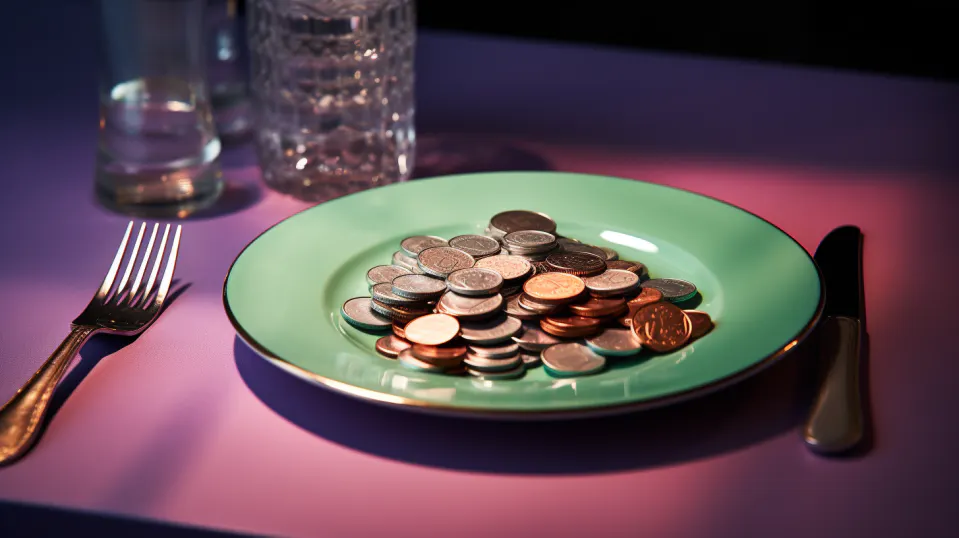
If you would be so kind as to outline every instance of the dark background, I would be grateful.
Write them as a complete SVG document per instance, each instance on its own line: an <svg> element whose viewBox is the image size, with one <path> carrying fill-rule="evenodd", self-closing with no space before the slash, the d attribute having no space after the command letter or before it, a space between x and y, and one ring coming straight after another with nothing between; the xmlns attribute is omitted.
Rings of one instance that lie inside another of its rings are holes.
<svg viewBox="0 0 959 538"><path fill-rule="evenodd" d="M948 4L861 2L790 0L760 2L629 2L621 0L568 2L484 0L417 0L420 28L462 31L527 38L596 44L805 65L832 67L861 71L953 80L959 80L959 66L954 52L957 22Z"/></svg>

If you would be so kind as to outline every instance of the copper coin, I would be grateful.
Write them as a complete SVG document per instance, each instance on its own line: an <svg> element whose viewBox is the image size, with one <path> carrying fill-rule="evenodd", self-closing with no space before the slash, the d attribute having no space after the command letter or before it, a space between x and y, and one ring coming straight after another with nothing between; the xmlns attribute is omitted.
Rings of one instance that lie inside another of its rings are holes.
<svg viewBox="0 0 959 538"><path fill-rule="evenodd" d="M692 325L691 340L697 339L703 336L712 330L714 325L709 314L701 311L693 310L684 310Z"/></svg>
<svg viewBox="0 0 959 538"><path fill-rule="evenodd" d="M606 268L606 263L603 257L586 252L565 252L548 255L546 262L553 271L572 274L578 276L590 276L602 273Z"/></svg>
<svg viewBox="0 0 959 538"><path fill-rule="evenodd" d="M406 339L415 344L431 345L435 346L447 343L459 335L460 327L459 322L455 317L444 314L429 314L410 321L405 328Z"/></svg>
<svg viewBox="0 0 959 538"><path fill-rule="evenodd" d="M630 328L632 325L632 313L627 313L617 319L617 323L625 327Z"/></svg>
<svg viewBox="0 0 959 538"><path fill-rule="evenodd" d="M628 312L613 315L594 318L599 320L602 326L607 327L619 328L622 325L620 321L624 316L629 316Z"/></svg>
<svg viewBox="0 0 959 538"><path fill-rule="evenodd" d="M463 357L467 353L468 349L465 345L452 343L448 343L440 346L434 346L419 344L413 344L412 347L413 354L419 359L433 361L452 360Z"/></svg>
<svg viewBox="0 0 959 538"><path fill-rule="evenodd" d="M662 292L655 288L642 288L640 294L629 300L627 303L631 313L635 314L636 311L647 305L662 301L663 300L663 296Z"/></svg>
<svg viewBox="0 0 959 538"><path fill-rule="evenodd" d="M600 321L594 318L578 316L549 316L544 320L555 327L574 329L587 328L598 328L600 325Z"/></svg>
<svg viewBox="0 0 959 538"><path fill-rule="evenodd" d="M648 270L646 269L645 265L639 262L620 260L615 260L611 261L607 261L607 267L611 269L620 269L632 272L642 277L644 274L648 274Z"/></svg>
<svg viewBox="0 0 959 538"><path fill-rule="evenodd" d="M518 300L518 305L522 308L537 314L548 314L555 313L564 307L560 304L549 304L537 301L524 293L519 295Z"/></svg>
<svg viewBox="0 0 959 538"><path fill-rule="evenodd" d="M466 355L466 349L462 346L426 346L419 344L414 344L411 350L414 356L420 360L445 369L459 366L463 361Z"/></svg>
<svg viewBox="0 0 959 538"><path fill-rule="evenodd" d="M547 317L547 319L540 320L540 328L548 334L562 338L577 338L590 336L600 331L600 323L598 323L594 326L570 327L571 326L559 326L550 322Z"/></svg>
<svg viewBox="0 0 959 538"><path fill-rule="evenodd" d="M568 305L569 310L574 314L578 316L593 317L618 316L627 312L628 308L626 302L620 298L609 298L591 297L588 301Z"/></svg>
<svg viewBox="0 0 959 538"><path fill-rule="evenodd" d="M408 341L391 334L382 337L377 340L375 346L376 350L381 354L390 358L396 358L400 352L412 346Z"/></svg>
<svg viewBox="0 0 959 538"><path fill-rule="evenodd" d="M396 320L394 320L392 324L392 329L394 334L400 338L405 339L405 329L406 323Z"/></svg>
<svg viewBox="0 0 959 538"><path fill-rule="evenodd" d="M581 295L587 289L583 279L571 274L556 272L552 272L534 276L525 282L523 289L527 296L535 301L550 304L563 303L571 301Z"/></svg>
<svg viewBox="0 0 959 538"><path fill-rule="evenodd" d="M632 323L632 329L636 334L643 346L657 352L667 352L675 350L684 345L689 341L692 330L692 324L689 318L679 307L667 302L657 302L640 308L634 315Z"/></svg>

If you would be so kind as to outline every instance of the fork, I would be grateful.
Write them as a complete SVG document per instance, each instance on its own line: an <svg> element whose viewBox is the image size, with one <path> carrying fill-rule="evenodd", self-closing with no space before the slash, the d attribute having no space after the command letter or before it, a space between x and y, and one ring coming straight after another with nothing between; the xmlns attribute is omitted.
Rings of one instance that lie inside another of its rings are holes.
<svg viewBox="0 0 959 538"><path fill-rule="evenodd" d="M140 227L118 285L113 286L126 253L135 222L131 221L128 225L110 268L96 293L84 310L71 324L71 332L25 385L0 410L0 465L11 463L26 454L38 439L42 424L50 406L52 394L75 356L90 337L99 333L133 337L142 332L156 320L167 297L173 277L182 227L176 227L162 277L153 293L167 244L171 227L168 223L163 232L150 274L142 288L143 279L158 234L159 224L154 226L135 277L130 281L147 225L143 223Z"/></svg>

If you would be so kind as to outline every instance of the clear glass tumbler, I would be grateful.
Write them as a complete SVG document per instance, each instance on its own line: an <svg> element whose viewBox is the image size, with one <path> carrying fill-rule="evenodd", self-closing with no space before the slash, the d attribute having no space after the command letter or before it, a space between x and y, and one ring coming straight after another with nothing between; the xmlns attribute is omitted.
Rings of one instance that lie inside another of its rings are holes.
<svg viewBox="0 0 959 538"><path fill-rule="evenodd" d="M249 47L251 60L251 93L254 105L256 147L265 182L269 187L307 201L320 201L364 189L408 179L413 168L415 147L414 92L415 6L413 0L250 0L247 6Z"/></svg>
<svg viewBox="0 0 959 538"><path fill-rule="evenodd" d="M103 204L118 211L140 215L182 217L212 204L222 191L223 185L218 159L221 146L213 122L205 81L203 36L204 0L100 0L101 25L100 116L96 179L98 197Z"/></svg>
<svg viewBox="0 0 959 538"><path fill-rule="evenodd" d="M207 0L206 21L205 25L207 82L217 131L224 144L244 138L252 128L252 120L248 86L248 76L249 60L247 52L245 25L241 19L241 7L240 0Z"/></svg>

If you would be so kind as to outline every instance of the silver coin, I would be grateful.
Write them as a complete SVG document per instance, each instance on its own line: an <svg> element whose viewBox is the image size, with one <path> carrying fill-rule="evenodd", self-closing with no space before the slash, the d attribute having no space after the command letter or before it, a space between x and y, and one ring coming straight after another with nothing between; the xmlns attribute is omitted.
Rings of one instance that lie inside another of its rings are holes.
<svg viewBox="0 0 959 538"><path fill-rule="evenodd" d="M500 358L492 358L479 356L469 351L463 362L469 368L485 372L510 370L518 366L522 366L523 362L518 352L511 356Z"/></svg>
<svg viewBox="0 0 959 538"><path fill-rule="evenodd" d="M540 352L524 352L526 351L520 353L520 356L526 368L531 368L537 366L541 364L541 356Z"/></svg>
<svg viewBox="0 0 959 538"><path fill-rule="evenodd" d="M390 306L376 301L371 301L371 309L374 313L386 318L393 319L394 313Z"/></svg>
<svg viewBox="0 0 959 538"><path fill-rule="evenodd" d="M641 344L633 330L622 328L608 328L600 333L592 337L585 339L586 345L597 354L605 356L627 356L634 355L641 351Z"/></svg>
<svg viewBox="0 0 959 538"><path fill-rule="evenodd" d="M478 268L473 267L459 270L450 273L446 280L447 286L450 290L462 295L475 296L484 296L496 293L501 289L504 281L500 274L490 269Z"/></svg>
<svg viewBox="0 0 959 538"><path fill-rule="evenodd" d="M490 269L499 273L503 278L506 283L520 279L524 279L532 274L533 268L529 261L517 256L505 255L494 255L476 261L475 267Z"/></svg>
<svg viewBox="0 0 959 538"><path fill-rule="evenodd" d="M522 362L515 368L510 370L490 372L491 371L481 371L470 368L467 369L468 373L476 378L477 381L490 381L516 379L522 377L524 374L526 369Z"/></svg>
<svg viewBox="0 0 959 538"><path fill-rule="evenodd" d="M556 312L565 306L561 304L548 304L538 303L530 299L529 296L524 293L519 295L518 302L519 307L531 312L542 315L547 315Z"/></svg>
<svg viewBox="0 0 959 538"><path fill-rule="evenodd" d="M483 346L475 345L468 346L468 351L478 357L494 359L503 359L515 356L520 350L519 346L514 342L509 342Z"/></svg>
<svg viewBox="0 0 959 538"><path fill-rule="evenodd" d="M448 242L444 239L434 236L414 236L405 238L401 242L400 247L407 255L415 258L424 250L428 248L443 246L447 246Z"/></svg>
<svg viewBox="0 0 959 538"><path fill-rule="evenodd" d="M434 365L415 357L412 352L412 348L408 348L399 352L397 359L401 365L415 371L421 371L437 373L443 372L443 368Z"/></svg>
<svg viewBox="0 0 959 538"><path fill-rule="evenodd" d="M568 377L592 374L604 369L606 362L605 358L591 350L583 344L575 343L562 343L550 347L542 352L541 357L544 366L549 374L558 377Z"/></svg>
<svg viewBox="0 0 959 538"><path fill-rule="evenodd" d="M472 234L467 234L454 237L449 240L449 246L463 251L477 259L498 254L502 248L499 241L490 237Z"/></svg>
<svg viewBox="0 0 959 538"><path fill-rule="evenodd" d="M447 246L439 246L425 249L419 253L418 260L418 267L427 274L441 278L445 278L451 273L457 270L472 267L475 261L473 257L463 251Z"/></svg>
<svg viewBox="0 0 959 538"><path fill-rule="evenodd" d="M367 282L370 287L380 283L388 283L398 276L411 274L410 270L397 265L379 265L370 269L367 274Z"/></svg>
<svg viewBox="0 0 959 538"><path fill-rule="evenodd" d="M423 304L423 299L417 298L411 298L399 295L393 292L393 285L389 282L385 282L374 285L370 290L373 300L388 305L411 306L418 306ZM416 275L407 275L410 276L418 276Z"/></svg>
<svg viewBox="0 0 959 538"><path fill-rule="evenodd" d="M560 245L560 251L567 253L585 253L594 254L604 261L608 258L606 252L601 248L583 243L567 242Z"/></svg>
<svg viewBox="0 0 959 538"><path fill-rule="evenodd" d="M392 323L389 317L382 316L373 311L372 306L372 299L369 297L358 297L347 300L341 307L341 314L344 320L351 325L362 330L375 331L380 331L392 328Z"/></svg>
<svg viewBox="0 0 959 538"><path fill-rule="evenodd" d="M512 253L538 253L551 250L556 247L556 239L554 235L547 232L532 230L520 230L522 231L511 232L504 236L503 241L507 248Z"/></svg>
<svg viewBox="0 0 959 538"><path fill-rule="evenodd" d="M681 302L690 299L696 294L697 290L696 286L688 281L670 278L658 278L645 281L642 283L642 287L649 287L657 289L663 293L664 299L671 302Z"/></svg>
<svg viewBox="0 0 959 538"><path fill-rule="evenodd" d="M545 261L548 256L556 251L555 249L551 249L551 250L544 252L536 254L530 254L513 250L506 250L511 255L520 257L526 260L532 264L536 262L541 262ZM534 266L534 273L535 271L535 265Z"/></svg>
<svg viewBox="0 0 959 538"><path fill-rule="evenodd" d="M522 320L532 320L539 319L541 315L526 309L519 305L519 298L523 294L519 293L514 295L509 296L504 309L505 313L512 317Z"/></svg>
<svg viewBox="0 0 959 538"><path fill-rule="evenodd" d="M564 341L543 331L538 324L532 323L523 323L523 329L522 333L513 336L512 340L518 344L521 349L532 352L540 352L552 346L563 342Z"/></svg>
<svg viewBox="0 0 959 538"><path fill-rule="evenodd" d="M501 295L497 294L487 297L472 297L464 296L451 292L447 292L441 296L437 303L437 310L444 313L466 320L473 320L482 319L488 317L502 309L504 301Z"/></svg>
<svg viewBox="0 0 959 538"><path fill-rule="evenodd" d="M393 264L404 268L414 272L417 265L417 260L413 257L411 257L402 251L396 251L392 257L392 262Z"/></svg>
<svg viewBox="0 0 959 538"><path fill-rule="evenodd" d="M592 294L602 297L625 294L636 289L640 283L640 279L638 275L632 272L621 269L608 269L600 274L595 276L582 278L587 288Z"/></svg>
<svg viewBox="0 0 959 538"><path fill-rule="evenodd" d="M503 212L493 216L490 221L489 226L490 231L495 234L504 235L512 232L524 230L535 230L553 233L557 230L555 221L545 214L526 210L512 210Z"/></svg>
<svg viewBox="0 0 959 538"><path fill-rule="evenodd" d="M603 250L606 254L606 261L615 261L619 259L618 253L614 249L602 246L597 247Z"/></svg>
<svg viewBox="0 0 959 538"><path fill-rule="evenodd" d="M489 345L507 341L521 330L522 326L522 321L504 314L500 314L495 317L485 321L471 322L461 322L461 338L470 344Z"/></svg>
<svg viewBox="0 0 959 538"><path fill-rule="evenodd" d="M425 275L419 275L412 274L408 275L402 275L394 279L391 283L393 293L399 296L416 300L427 300L437 298L447 290L446 283L442 280Z"/></svg>

